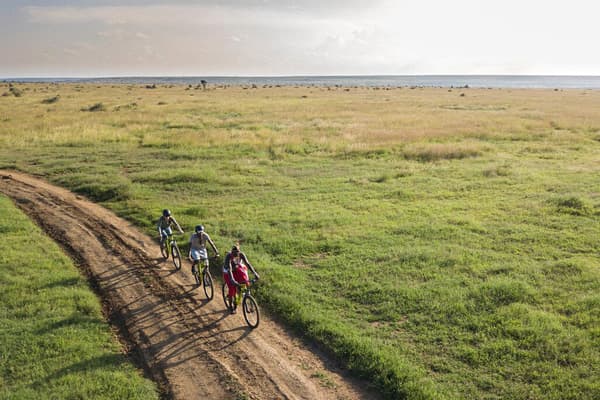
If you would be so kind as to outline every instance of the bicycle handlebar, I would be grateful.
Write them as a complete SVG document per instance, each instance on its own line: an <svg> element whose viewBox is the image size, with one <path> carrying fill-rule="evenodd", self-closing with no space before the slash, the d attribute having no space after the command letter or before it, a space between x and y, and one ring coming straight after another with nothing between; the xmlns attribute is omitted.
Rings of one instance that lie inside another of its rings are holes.
<svg viewBox="0 0 600 400"><path fill-rule="evenodd" d="M240 283L238 281L237 286L240 287L244 285L249 284L250 284L250 286L254 285L255 282L259 280L255 278L254 278L250 280L249 281Z"/></svg>

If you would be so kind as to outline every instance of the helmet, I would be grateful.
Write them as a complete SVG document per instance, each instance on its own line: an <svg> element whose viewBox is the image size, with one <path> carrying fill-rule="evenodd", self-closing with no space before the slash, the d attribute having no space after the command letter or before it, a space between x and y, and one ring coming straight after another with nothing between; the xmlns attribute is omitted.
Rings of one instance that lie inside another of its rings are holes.
<svg viewBox="0 0 600 400"><path fill-rule="evenodd" d="M162 213L164 217L167 217L171 215L171 211L167 209L164 209Z"/></svg>
<svg viewBox="0 0 600 400"><path fill-rule="evenodd" d="M204 226L202 225L198 225L195 227L195 231L198 232L203 232L204 230Z"/></svg>

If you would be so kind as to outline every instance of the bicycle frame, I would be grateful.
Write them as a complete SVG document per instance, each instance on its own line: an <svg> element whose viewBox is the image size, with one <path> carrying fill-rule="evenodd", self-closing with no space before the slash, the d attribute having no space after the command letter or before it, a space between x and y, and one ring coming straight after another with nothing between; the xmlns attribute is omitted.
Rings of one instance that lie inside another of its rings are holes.
<svg viewBox="0 0 600 400"><path fill-rule="evenodd" d="M167 236L161 237L160 249L164 259L172 258L173 263L178 271L181 267L181 254L174 234L172 234Z"/></svg>
<svg viewBox="0 0 600 400"><path fill-rule="evenodd" d="M171 234L164 238L164 243L166 250L168 256L172 256L172 252L173 244L176 243L175 235L173 234Z"/></svg>
<svg viewBox="0 0 600 400"><path fill-rule="evenodd" d="M246 322L250 328L254 329L258 326L260 319L260 312L256 301L251 293L251 287L257 279L254 279L236 288L236 296L231 300L227 295L228 285L224 281L222 287L222 292L223 298L226 308L234 313L238 306L241 305L243 315Z"/></svg>
<svg viewBox="0 0 600 400"><path fill-rule="evenodd" d="M253 279L248 282L239 286L236 291L236 294L235 299L236 305L240 304L243 298L251 294L251 286L254 284L255 280Z"/></svg>

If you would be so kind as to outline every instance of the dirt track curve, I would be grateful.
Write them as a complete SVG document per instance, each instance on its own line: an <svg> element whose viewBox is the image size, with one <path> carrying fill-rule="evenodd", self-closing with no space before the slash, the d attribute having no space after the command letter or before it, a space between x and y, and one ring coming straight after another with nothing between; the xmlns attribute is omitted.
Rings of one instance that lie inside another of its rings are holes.
<svg viewBox="0 0 600 400"><path fill-rule="evenodd" d="M184 261L181 271L175 271L171 262L162 260L156 242L113 213L68 191L27 175L11 171L0 171L0 191L9 197L47 233L65 249L90 280L102 299L107 317L118 331L121 340L131 355L160 386L165 399L233 399L237 398L264 399L372 399L379 396L364 389L365 384L351 379L324 357L318 355L263 314L260 326L255 330L249 330L240 314L228 315L222 302L219 284L213 300L208 303L202 289L195 289L188 262Z"/></svg>

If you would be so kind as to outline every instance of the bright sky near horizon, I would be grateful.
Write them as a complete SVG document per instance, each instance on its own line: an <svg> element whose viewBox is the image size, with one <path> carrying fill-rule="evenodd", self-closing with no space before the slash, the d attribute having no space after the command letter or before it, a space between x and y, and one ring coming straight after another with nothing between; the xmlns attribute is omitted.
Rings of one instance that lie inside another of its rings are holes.
<svg viewBox="0 0 600 400"><path fill-rule="evenodd" d="M369 0L207 0L203 1L115 0L0 0L0 77L186 76L325 75L501 74L564 75L600 75L600 54L598 50L600 2L589 0Z"/></svg>

